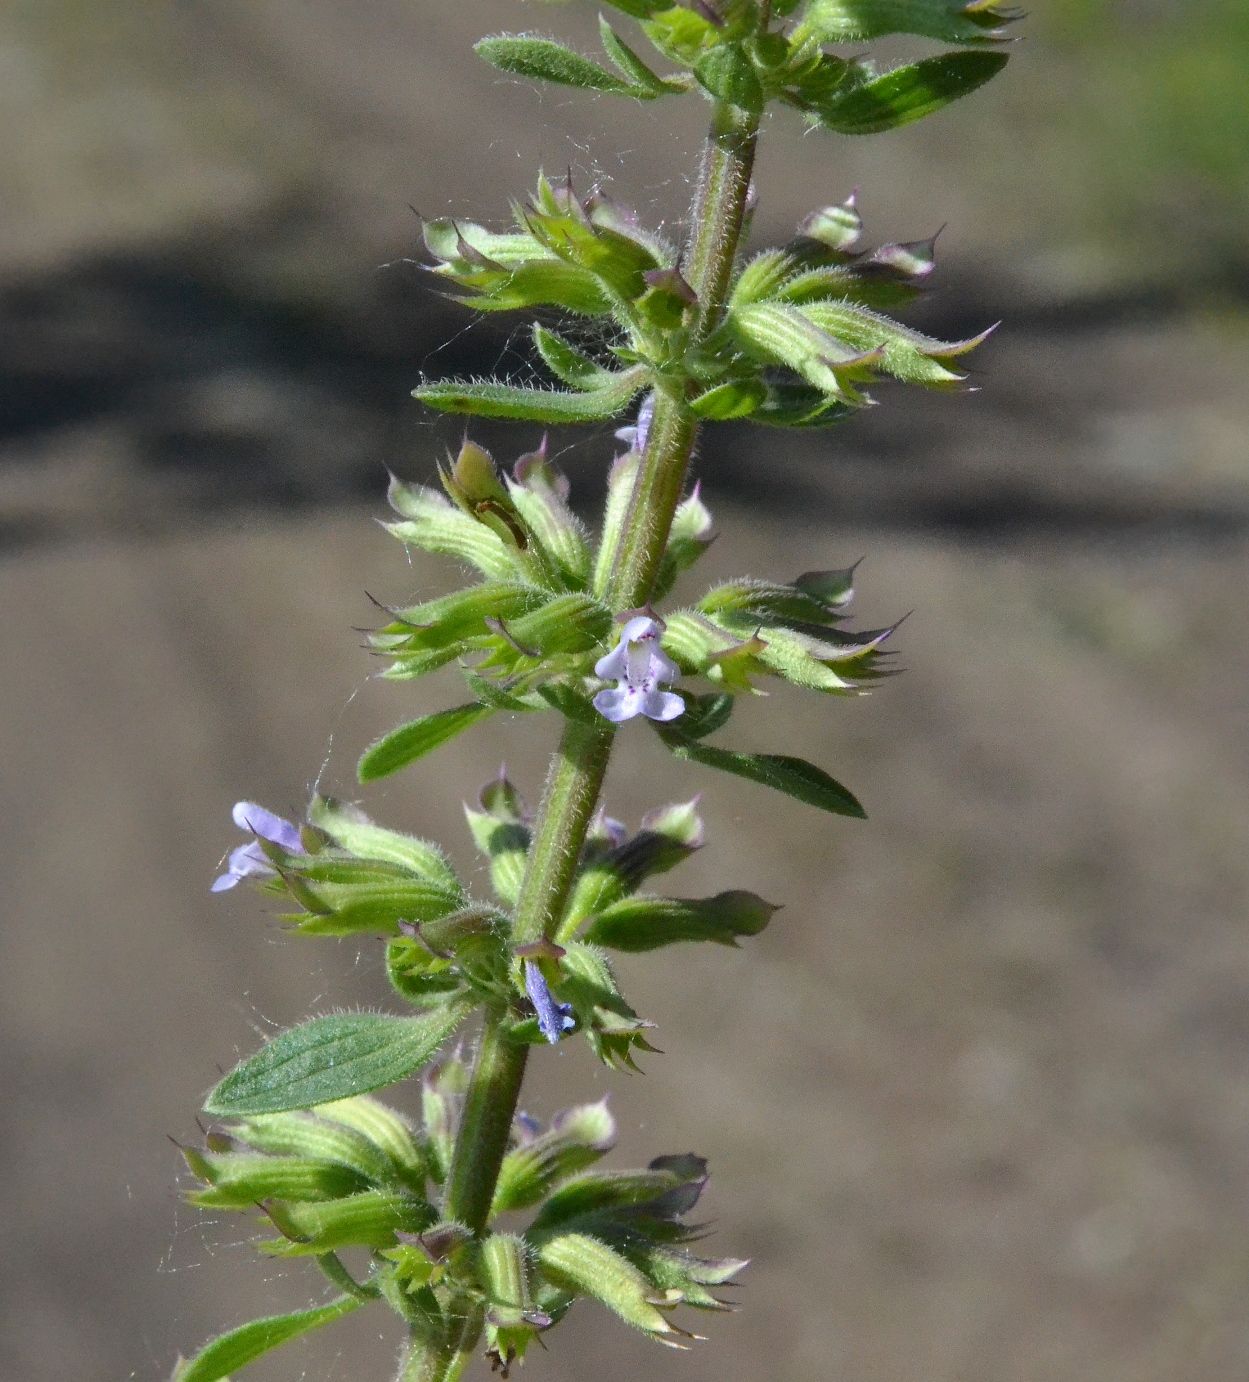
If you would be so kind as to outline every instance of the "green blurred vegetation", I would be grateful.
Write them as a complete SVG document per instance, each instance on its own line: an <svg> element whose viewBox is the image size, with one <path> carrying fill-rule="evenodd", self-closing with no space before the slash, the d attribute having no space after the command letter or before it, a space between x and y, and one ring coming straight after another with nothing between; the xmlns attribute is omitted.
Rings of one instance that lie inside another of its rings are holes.
<svg viewBox="0 0 1249 1382"><path fill-rule="evenodd" d="M1044 77L1053 103L1035 111L1033 125L1044 123L1053 130L1054 152L1086 201L1089 232L1134 249L1149 241L1158 252L1154 272L1180 255L1193 256L1203 267L1245 260L1244 219L1249 207L1249 102L1245 78L1249 55L1249 6L1242 0L1205 0L1199 5L1176 4L1169 0L1057 0L1030 15L1024 28L1053 53ZM1196 229L1201 243L1186 243ZM1145 277L1152 277L1149 264L1140 266Z"/></svg>

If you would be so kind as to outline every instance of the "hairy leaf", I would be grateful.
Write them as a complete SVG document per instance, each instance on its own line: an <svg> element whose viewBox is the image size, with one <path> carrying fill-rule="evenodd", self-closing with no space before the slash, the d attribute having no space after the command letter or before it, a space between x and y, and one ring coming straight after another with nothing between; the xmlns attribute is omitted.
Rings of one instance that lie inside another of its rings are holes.
<svg viewBox="0 0 1249 1382"><path fill-rule="evenodd" d="M442 412L555 424L569 424L603 421L615 417L644 386L645 380L639 372L630 371L612 376L611 386L575 393L539 388L529 388L492 381L451 380L421 385L413 391L413 397Z"/></svg>
<svg viewBox="0 0 1249 1382"><path fill-rule="evenodd" d="M363 783L374 781L401 769L494 712L494 707L475 702L420 717L382 736L365 751L358 764L358 778Z"/></svg>
<svg viewBox="0 0 1249 1382"><path fill-rule="evenodd" d="M174 1382L227 1382L230 1374L289 1341L351 1313L364 1302L358 1297L343 1296L327 1305L293 1313L267 1317L250 1322L216 1338L192 1359L179 1363L173 1375Z"/></svg>
<svg viewBox="0 0 1249 1382"><path fill-rule="evenodd" d="M862 806L848 790L821 769L802 759L791 756L740 752L688 740L667 726L658 732L677 758L720 770L772 788L831 813L863 819L866 815Z"/></svg>
<svg viewBox="0 0 1249 1382"><path fill-rule="evenodd" d="M1005 54L963 51L932 58L898 68L882 76L842 89L809 109L820 125L841 134L860 135L892 130L924 118L977 89L1000 71L1008 61Z"/></svg>
<svg viewBox="0 0 1249 1382"><path fill-rule="evenodd" d="M203 1108L212 1115L227 1117L303 1109L365 1093L402 1080L427 1062L468 1014L465 1003L450 1003L416 1017L400 1017L371 1013L336 1014L313 1019L283 1032L234 1069L209 1094Z"/></svg>
<svg viewBox="0 0 1249 1382"><path fill-rule="evenodd" d="M623 80L555 40L532 36L501 35L482 39L474 45L475 52L493 66L510 74L586 90L636 96L642 94L633 82Z"/></svg>

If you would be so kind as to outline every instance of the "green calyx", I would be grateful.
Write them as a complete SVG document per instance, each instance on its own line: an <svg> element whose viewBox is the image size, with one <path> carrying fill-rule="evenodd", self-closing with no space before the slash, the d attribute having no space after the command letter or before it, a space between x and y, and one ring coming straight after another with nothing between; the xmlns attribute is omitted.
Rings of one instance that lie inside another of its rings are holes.
<svg viewBox="0 0 1249 1382"><path fill-rule="evenodd" d="M488 1352L501 1367L520 1360L529 1344L565 1315L579 1294L596 1300L661 1342L674 1343L688 1336L669 1319L674 1307L729 1308L713 1291L729 1285L745 1262L697 1258L682 1246L697 1230L684 1221L706 1184L706 1164L696 1156L661 1157L642 1170L601 1172L593 1169L615 1144L616 1124L604 1102L566 1109L543 1130L522 1113L513 1119L487 1225L477 1236L442 1213L455 1108L465 1087L468 1071L456 1053L425 1073L423 1118L418 1125L370 1096L355 1096L302 1111L235 1116L208 1135L205 1149L183 1149L188 1167L200 1187L189 1192L190 1201L206 1208L260 1213L262 1252L272 1257L311 1257L347 1294L332 1306L258 1322L213 1341L174 1376L211 1382L269 1349L374 1299L389 1303L430 1348L445 1348L467 1303L481 1312ZM493 1230L497 1215L524 1213L528 1225L516 1233ZM337 1255L345 1250L365 1254L366 1271L353 1277Z"/></svg>

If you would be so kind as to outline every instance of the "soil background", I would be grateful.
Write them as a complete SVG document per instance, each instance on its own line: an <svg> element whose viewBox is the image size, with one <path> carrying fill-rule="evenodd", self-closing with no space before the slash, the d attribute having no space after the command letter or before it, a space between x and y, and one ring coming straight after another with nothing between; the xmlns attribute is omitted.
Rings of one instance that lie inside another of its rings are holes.
<svg viewBox="0 0 1249 1382"><path fill-rule="evenodd" d="M785 908L742 952L694 949L621 965L631 1001L659 1027L647 1078L607 1075L573 1042L535 1061L534 1114L610 1092L626 1159L693 1148L712 1157L715 1244L752 1259L740 1314L707 1319L710 1341L673 1358L586 1305L526 1365L532 1378L839 1379L855 1382L1238 1382L1249 1376L1249 695L1249 343L1244 10L1220 0L1189 22L1171 5L1070 2L1038 7L1005 77L965 105L890 137L836 142L777 117L760 166L756 243L784 238L803 213L859 187L870 239L916 238L947 222L938 288L912 319L942 334L1006 323L975 359L977 394L948 397L882 389L880 407L811 438L720 428L705 439L697 469L722 535L693 583L748 572L784 577L861 558L859 612L870 627L913 609L897 639L907 670L864 701L776 695L744 709L735 743L807 753L863 796L869 822L834 821L733 780L707 781L627 730L607 796L621 818L701 789L710 843L674 880L683 896L749 886ZM460 427L432 422L406 395L420 375L526 369L523 322L477 323L426 290L412 210L502 221L539 166L595 181L671 226L681 214L703 110L695 98L654 108L521 88L473 59L470 41L490 30L540 28L592 43L593 6L256 0L13 0L0 11L0 714L0 1031L3 1041L0 1376L19 1382L156 1380L218 1328L316 1298L312 1275L254 1261L243 1221L204 1221L180 1202L177 1140L193 1140L200 1093L260 1037L317 1009L388 1003L376 945L294 940L248 894L208 895L239 796L298 813L313 783L350 795L358 750L398 720L447 703L455 681L385 685L358 644L372 607L449 587L455 572L405 555L379 528L385 466L423 480ZM444 841L473 875L460 806L500 764L536 798L554 723L500 718L361 798L384 821ZM354 1317L246 1374L345 1381L390 1375L399 1341L381 1311ZM605 430L553 444L589 512L614 445ZM537 440L520 428L480 434L505 459Z"/></svg>

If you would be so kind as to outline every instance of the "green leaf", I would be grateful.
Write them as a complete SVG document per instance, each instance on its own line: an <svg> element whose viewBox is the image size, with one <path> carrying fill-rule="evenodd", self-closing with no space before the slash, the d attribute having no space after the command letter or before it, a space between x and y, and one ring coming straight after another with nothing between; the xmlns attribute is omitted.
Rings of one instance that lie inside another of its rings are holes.
<svg viewBox="0 0 1249 1382"><path fill-rule="evenodd" d="M691 66L696 63L702 54L720 42L720 31L708 18L691 8L674 4L655 11L643 24L643 28L650 40L661 53L673 60Z"/></svg>
<svg viewBox="0 0 1249 1382"><path fill-rule="evenodd" d="M300 1336L349 1314L364 1302L358 1298L343 1296L327 1305L293 1313L268 1317L253 1321L214 1339L192 1360L181 1362L174 1371L172 1382L228 1382L229 1374L242 1368L264 1354Z"/></svg>
<svg viewBox="0 0 1249 1382"><path fill-rule="evenodd" d="M459 1001L434 1009L417 1017L404 1018L372 1013L346 1013L316 1018L281 1033L222 1079L203 1104L206 1113L226 1117L304 1109L368 1092L402 1080L426 1063L467 1016L467 1005Z"/></svg>
<svg viewBox="0 0 1249 1382"><path fill-rule="evenodd" d="M612 62L631 84L636 95L641 96L644 91L651 98L680 92L684 89L681 83L663 79L646 65L641 59L619 36L601 14L599 20L600 37L605 51Z"/></svg>
<svg viewBox="0 0 1249 1382"><path fill-rule="evenodd" d="M679 942L710 941L734 947L738 937L760 933L777 909L749 891L731 890L707 899L680 899L643 896L621 900L593 917L581 937L588 942L627 952L644 952Z"/></svg>
<svg viewBox="0 0 1249 1382"><path fill-rule="evenodd" d="M474 46L474 51L493 66L510 74L586 90L637 96L639 91L632 83L623 81L595 63L554 40L538 37L500 35L481 39Z"/></svg>
<svg viewBox="0 0 1249 1382"><path fill-rule="evenodd" d="M720 770L772 788L830 813L858 818L867 817L863 807L849 791L821 769L802 759L791 756L740 752L691 741L666 726L658 732L676 758Z"/></svg>
<svg viewBox="0 0 1249 1382"><path fill-rule="evenodd" d="M969 3L965 0L811 0L802 20L802 28L823 43L859 42L892 34L907 33L955 44L978 44L1000 42L1005 38L1005 26L1018 16L990 0Z"/></svg>
<svg viewBox="0 0 1249 1382"><path fill-rule="evenodd" d="M580 352L561 336L539 324L533 326L534 342L546 366L561 382L578 391L590 391L610 385L614 380L614 374Z"/></svg>
<svg viewBox="0 0 1249 1382"><path fill-rule="evenodd" d="M421 717L397 728L374 742L363 754L358 765L358 777L361 783L375 781L404 767L493 713L493 707L479 703L470 703Z"/></svg>
<svg viewBox="0 0 1249 1382"><path fill-rule="evenodd" d="M765 95L757 74L748 56L740 45L722 43L712 48L698 59L693 68L694 74L700 84L716 98L753 113L758 113L763 107Z"/></svg>
<svg viewBox="0 0 1249 1382"><path fill-rule="evenodd" d="M422 385L413 390L413 396L430 407L443 412L556 424L596 422L613 418L625 408L632 397L644 387L645 380L638 371L629 371L611 376L611 386L578 393L515 386L495 381L450 380Z"/></svg>
<svg viewBox="0 0 1249 1382"><path fill-rule="evenodd" d="M841 134L860 135L896 129L923 118L977 89L1000 71L1008 60L1005 54L964 51L923 60L836 93L811 108L811 114L825 128Z"/></svg>
<svg viewBox="0 0 1249 1382"><path fill-rule="evenodd" d="M692 739L702 739L719 729L729 720L735 703L734 695L726 693L715 693L698 696L686 696L686 710L682 718L682 736Z"/></svg>

